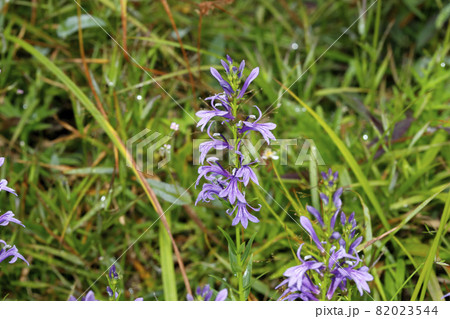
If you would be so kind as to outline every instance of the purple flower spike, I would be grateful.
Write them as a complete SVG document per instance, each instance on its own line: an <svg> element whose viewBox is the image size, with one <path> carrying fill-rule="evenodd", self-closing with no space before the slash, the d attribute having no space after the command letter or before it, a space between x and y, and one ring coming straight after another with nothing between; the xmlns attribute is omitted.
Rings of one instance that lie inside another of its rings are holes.
<svg viewBox="0 0 450 319"><path fill-rule="evenodd" d="M316 218L316 219L320 224L323 228L325 226L321 215L319 211L315 208L312 206L307 205L306 208L308 212Z"/></svg>
<svg viewBox="0 0 450 319"><path fill-rule="evenodd" d="M363 240L362 235L356 238L357 224L354 211L348 218L342 210L342 202L340 198L343 192L342 188L335 189L338 173L330 170L321 173L325 183L321 184L319 193L323 204L323 209L321 213L314 207L307 205L306 208L319 222L324 227L316 232L310 220L304 216L300 216L300 223L310 236L314 242L313 250L319 249L320 254L314 253L301 259L301 245L297 253L297 257L302 265L289 268L284 274L286 278L278 287L288 285L279 299L283 300L316 300L326 291L326 299L330 300L334 299L336 293L348 294L348 285L355 284L362 297L364 292L370 293L368 282L373 280L373 276L369 272L369 268L363 265L364 257L360 257L357 250ZM328 205L332 201L334 207Z"/></svg>
<svg viewBox="0 0 450 319"><path fill-rule="evenodd" d="M312 239L315 243L318 248L322 253L326 251L325 250L322 245L310 221L307 217L303 216L300 217L300 222L301 224L308 233Z"/></svg>
<svg viewBox="0 0 450 319"><path fill-rule="evenodd" d="M224 127L223 133L210 134L211 123L208 128L208 135L211 139L199 145L201 166L198 170L197 186L203 177L206 181L196 200L195 205L200 201L208 203L216 199L227 202L232 208L226 211L230 215L235 214L232 221L233 226L240 224L247 229L249 221L256 223L260 221L251 214L251 210L257 211L261 208L254 208L245 200L245 189L251 181L259 185L259 181L253 167L253 163L243 164L245 156L240 150L243 140L254 131L259 132L268 143L276 138L271 131L277 127L274 123L260 123L262 116L261 110L256 106L259 113L258 119L252 115L248 116L245 121L237 121L238 111L244 107L242 98L245 94L249 86L259 74L259 67L252 70L241 86L243 72L246 64L244 59L237 65L233 64L232 58L228 55L221 63L227 74L226 79L214 68L210 69L211 73L225 91L209 97L204 101L210 101L212 110L203 110L196 113L201 119L197 125L203 131L206 125L213 120ZM207 155L212 149L228 151L232 156L236 156L238 160L226 164ZM228 129L233 134L227 135ZM207 164L203 165L206 159Z"/></svg>
<svg viewBox="0 0 450 319"><path fill-rule="evenodd" d="M253 69L248 77L244 83L243 87L242 88L239 93L238 98L242 98L245 93L245 92L252 81L258 76L259 72L259 67L258 67L254 69Z"/></svg>

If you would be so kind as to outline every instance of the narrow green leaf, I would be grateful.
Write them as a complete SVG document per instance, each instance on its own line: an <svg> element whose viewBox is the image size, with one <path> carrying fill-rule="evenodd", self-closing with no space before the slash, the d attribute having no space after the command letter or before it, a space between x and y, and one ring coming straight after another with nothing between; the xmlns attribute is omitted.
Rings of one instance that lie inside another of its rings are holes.
<svg viewBox="0 0 450 319"><path fill-rule="evenodd" d="M446 230L448 222L450 218L450 192L448 192L447 198L443 213L441 219L439 227L432 244L426 259L425 264L417 283L411 298L411 301L416 301L417 298L422 287L422 291L420 296L420 300L423 301L425 296L426 288L428 284L429 279L432 273L432 269L437 252L441 241L443 237L444 230Z"/></svg>
<svg viewBox="0 0 450 319"><path fill-rule="evenodd" d="M234 242L228 234L219 226L218 227L218 228L224 236L226 239L228 243L229 247L231 247L231 248L236 255L237 251L236 246Z"/></svg>
<svg viewBox="0 0 450 319"><path fill-rule="evenodd" d="M159 228L159 240L160 254L162 273L162 278L164 294L165 301L178 301L177 297L176 280L174 267L173 258L172 244L170 238L162 224Z"/></svg>

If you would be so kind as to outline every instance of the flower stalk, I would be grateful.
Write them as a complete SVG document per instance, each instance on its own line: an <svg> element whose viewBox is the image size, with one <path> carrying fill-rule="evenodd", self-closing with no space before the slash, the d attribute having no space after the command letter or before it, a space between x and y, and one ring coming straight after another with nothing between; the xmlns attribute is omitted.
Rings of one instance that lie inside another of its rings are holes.
<svg viewBox="0 0 450 319"><path fill-rule="evenodd" d="M248 114L243 117L239 112L244 103L244 96L250 84L259 75L259 67L253 69L242 85L245 60L236 66L228 55L226 61L220 61L226 72L226 81L216 69L211 68L211 73L223 89L223 92L204 99L210 101L212 110L202 110L195 114L201 118L197 126L203 130L208 125L207 132L211 140L199 145L201 166L198 170L199 176L196 183L196 187L202 178L206 180L196 202L208 202L219 199L230 208L225 212L230 216L235 214L232 223L232 227L241 224L246 230L249 222L258 223L259 219L249 211L259 211L261 207L252 207L248 202L245 195L245 191L250 181L259 185L254 169L258 164L257 160L252 162L244 155L243 140L252 132L259 132L268 144L276 138L271 131L277 126L272 123L262 123L262 111L254 105L259 114L258 118L246 109L241 110ZM244 283L246 274L251 275L251 270L246 272L247 266L251 265L250 245L244 251L245 243L241 243L240 228L237 227L235 241L221 229L228 242L231 267L238 281L239 300L245 300L248 295L249 289ZM228 164L215 157L208 157L208 153L213 150L226 150L231 160ZM210 134L214 123L217 131L220 124L229 131L230 136L226 136L226 132Z"/></svg>

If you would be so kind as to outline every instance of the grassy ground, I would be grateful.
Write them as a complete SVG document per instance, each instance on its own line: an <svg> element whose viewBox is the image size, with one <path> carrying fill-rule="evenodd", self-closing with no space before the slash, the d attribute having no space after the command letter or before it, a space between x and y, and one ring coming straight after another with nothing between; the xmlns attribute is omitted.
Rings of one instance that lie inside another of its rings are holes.
<svg viewBox="0 0 450 319"><path fill-rule="evenodd" d="M0 154L8 159L0 172L18 192L19 200L1 193L2 211L12 209L28 228L2 228L0 238L10 238L31 264L0 265L0 297L15 300L66 300L72 294L79 296L118 258L126 299L140 295L146 300L184 300L187 289L182 274L186 273L191 287L208 282L219 290L221 277L235 283L230 274L226 243L217 225L232 233L231 219L220 206L193 205L199 190L191 187L197 176L197 167L192 164L193 139L207 137L195 127L194 113L206 105L201 99L219 91L208 70L228 53L237 60L245 59L249 67L260 67L252 102L269 111L270 120L278 125L275 131L277 138L313 140L326 165L317 167L307 160L301 165L293 165L301 145L290 149L287 166L275 161L259 170L260 183L265 191L255 187L248 191L262 206L259 224L250 225L245 238L255 232L253 274L255 281L250 299L275 300L280 294L274 289L286 268L295 264L293 252L305 235L295 222L310 201L317 202L316 184L317 171L330 167L340 172L342 186L352 187L343 197L349 211L354 209L358 221L364 225L365 241L377 237L399 225L394 232L376 241L366 253L368 266L378 261L372 270L371 297L376 300L440 299L450 288L450 239L448 235L450 211L449 197L450 169L450 83L450 45L449 6L440 0L394 1L223 1L126 1L112 0L80 1L85 10L97 18L104 31L72 0L0 1ZM169 142L172 147L171 161L152 175L140 175L127 166L122 142L146 128L171 136L170 123L174 121L181 126ZM186 269L182 272L162 220L168 224ZM106 278L102 277L91 289L105 297ZM156 222L159 212L168 210L165 217ZM173 200L186 190L179 202Z"/></svg>

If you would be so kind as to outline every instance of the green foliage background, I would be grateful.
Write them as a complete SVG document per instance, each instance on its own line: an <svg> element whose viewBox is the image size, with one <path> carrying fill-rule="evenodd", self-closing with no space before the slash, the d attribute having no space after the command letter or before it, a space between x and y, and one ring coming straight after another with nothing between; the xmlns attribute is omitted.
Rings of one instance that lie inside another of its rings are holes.
<svg viewBox="0 0 450 319"><path fill-rule="evenodd" d="M439 300L450 288L449 272L450 166L450 86L449 27L450 5L441 0L387 1L326 0L312 1L167 1L128 1L110 0L80 1L82 7L96 18L97 24L72 0L21 1L0 1L0 154L8 159L0 172L18 192L19 199L0 193L1 211L12 210L28 228L8 227L0 230L0 237L17 246L32 265L2 263L0 270L0 298L15 300L63 300L83 292L143 233L142 237L118 260L125 300L140 295L146 300L183 300L187 292L169 238L145 192L126 162L118 145L145 128L171 136L170 123L177 122L181 129L171 138L172 156L170 163L147 177L167 217L192 287L210 282L218 291L221 277L233 284L225 241L217 226L233 233L230 219L222 205L193 205L199 190L191 187L197 176L197 166L192 165L193 140L207 137L195 127L194 113L207 105L201 100L220 89L208 72L211 66L220 67L219 60L229 53L235 60L245 59L249 68L260 66L260 75L253 84L251 102L269 111L270 121L277 123L276 138L299 139L299 146L290 148L287 167L276 160L258 171L261 187L248 189L249 196L262 205L259 224L251 224L244 235L247 241L255 231L252 300L275 300L281 292L274 290L286 268L296 264L293 252L307 236L296 223L306 204L317 201L317 172L331 167L340 172L347 212L355 211L367 242L395 228L393 232L377 240L365 252L369 266L378 261L372 269L371 296L355 297L364 300ZM312 139L327 166L316 167L310 162L294 165L304 139ZM98 296L105 295L106 280L102 277L92 288ZM84 46L88 74L83 65L80 44ZM105 110L106 118L100 116L99 105Z"/></svg>

